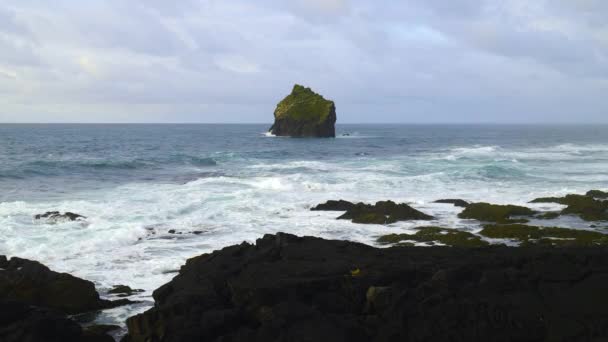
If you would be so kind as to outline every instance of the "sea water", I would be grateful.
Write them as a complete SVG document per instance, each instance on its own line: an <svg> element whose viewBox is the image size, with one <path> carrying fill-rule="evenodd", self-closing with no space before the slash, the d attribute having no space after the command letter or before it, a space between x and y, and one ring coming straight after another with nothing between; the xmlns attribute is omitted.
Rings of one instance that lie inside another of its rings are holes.
<svg viewBox="0 0 608 342"><path fill-rule="evenodd" d="M374 245L379 234L411 232L413 227L430 224L476 232L480 229L479 222L458 219L457 215L462 208L432 202L441 198L460 198L471 201L520 204L543 210L559 209L557 204L526 204L533 198L608 188L608 126L380 125L338 125L336 139L298 139L274 137L266 134L269 125L0 125L0 254L37 260L58 271L67 272L94 282L102 294L117 283L146 290L138 297L144 304L109 311L98 317L98 321L117 323L149 306L151 292L171 279L188 258L244 241L253 242L265 234L280 232L356 241ZM309 211L312 206L330 199L371 202L388 199L406 203L437 218L430 222L401 222L389 225L362 225L335 219L341 213ZM51 222L33 219L34 215L54 210L75 212L88 217L83 222ZM563 218L550 224L584 229L588 224L574 218Z"/></svg>

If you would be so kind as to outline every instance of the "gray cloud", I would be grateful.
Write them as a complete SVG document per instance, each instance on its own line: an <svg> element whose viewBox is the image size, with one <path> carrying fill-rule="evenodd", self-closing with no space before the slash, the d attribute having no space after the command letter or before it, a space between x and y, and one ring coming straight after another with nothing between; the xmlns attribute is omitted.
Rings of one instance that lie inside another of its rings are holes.
<svg viewBox="0 0 608 342"><path fill-rule="evenodd" d="M61 1L50 3L37 0L6 0L0 6L0 121L69 122L271 122L274 104L291 89L293 82L305 83L337 101L340 122L607 122L608 103L604 95L608 89L608 24L604 19L608 8L604 0L503 0L428 0L384 1L343 0L249 1L189 0L174 2L157 0Z"/></svg>

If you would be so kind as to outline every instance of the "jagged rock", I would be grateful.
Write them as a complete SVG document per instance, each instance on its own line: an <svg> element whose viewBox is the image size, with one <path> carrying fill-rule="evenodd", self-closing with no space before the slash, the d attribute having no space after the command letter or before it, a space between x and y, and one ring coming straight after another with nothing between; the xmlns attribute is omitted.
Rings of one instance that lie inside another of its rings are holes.
<svg viewBox="0 0 608 342"><path fill-rule="evenodd" d="M591 190L587 192L586 195L587 196L600 199L608 199L608 192L606 192L599 190Z"/></svg>
<svg viewBox="0 0 608 342"><path fill-rule="evenodd" d="M86 217L75 213L69 212L61 213L58 211L50 211L42 214L38 214L33 217L37 220L44 219L50 222L67 221L78 221L86 219Z"/></svg>
<svg viewBox="0 0 608 342"><path fill-rule="evenodd" d="M326 202L318 205L312 208L311 207L311 211L347 211L351 209L355 206L355 204L344 200L329 200Z"/></svg>
<svg viewBox="0 0 608 342"><path fill-rule="evenodd" d="M331 241L310 237L301 238L280 233L265 236L253 245L244 243L190 259L174 279L154 292L155 307L127 320L129 335L124 341L229 341L233 342L248 341L350 341L354 342L373 341L539 341L608 340L608 254L606 248L522 248L492 247L477 249L434 247L423 248L401 247L381 249L346 241Z"/></svg>
<svg viewBox="0 0 608 342"><path fill-rule="evenodd" d="M470 203L466 201L461 199L442 199L434 201L434 203L441 203L452 204L457 207L467 207L469 204Z"/></svg>
<svg viewBox="0 0 608 342"><path fill-rule="evenodd" d="M351 207L345 214L341 215L338 219L348 219L355 223L378 224L388 224L400 221L415 220L433 220L432 216L423 213L403 203L398 204L392 201L379 201L374 205L359 203Z"/></svg>
<svg viewBox="0 0 608 342"><path fill-rule="evenodd" d="M291 94L284 98L277 106L274 113L275 121L270 130L273 135L280 136L303 137L335 137L335 132L336 112L334 102L324 98L310 89L296 84L293 88Z"/></svg>
<svg viewBox="0 0 608 342"><path fill-rule="evenodd" d="M377 239L377 242L384 244L400 244L404 241L412 241L428 243L431 242L438 242L445 245L460 247L480 247L487 246L488 242L483 240L477 235L462 230L436 227L418 227L416 234L391 234L382 236Z"/></svg>
<svg viewBox="0 0 608 342"><path fill-rule="evenodd" d="M482 203L471 203L457 216L464 219L476 219L480 221L503 223L518 223L527 222L527 219L512 219L513 216L530 216L535 214L536 212L526 207L511 205L498 205L480 202Z"/></svg>
<svg viewBox="0 0 608 342"><path fill-rule="evenodd" d="M47 267L38 262L14 257L9 260L4 256L0 256L0 300L15 300L28 304L57 310L67 314L73 314L125 305L133 302L125 299L114 301L105 300L101 299L92 282L78 278L66 273L60 273L52 271Z"/></svg>
<svg viewBox="0 0 608 342"><path fill-rule="evenodd" d="M593 190L584 195L570 194L563 197L546 197L534 199L531 203L556 203L568 206L561 211L561 215L576 215L587 221L603 221L608 220L608 201L601 200L595 198L602 198L603 191Z"/></svg>
<svg viewBox="0 0 608 342"><path fill-rule="evenodd" d="M0 341L5 342L114 342L113 338L107 334L107 331L97 330L83 330L79 324L69 318L62 312L46 308L42 308L29 305L23 302L17 301L0 299Z"/></svg>
<svg viewBox="0 0 608 342"><path fill-rule="evenodd" d="M564 228L560 227L547 227L533 226L518 224L508 224L506 225L485 225L479 234L486 237L499 239L509 239L518 241L524 245L542 245L568 247L608 246L608 235L598 232L585 230Z"/></svg>
<svg viewBox="0 0 608 342"><path fill-rule="evenodd" d="M126 285L117 285L112 288L112 289L108 291L108 294L114 294L119 296L122 297L132 296L134 294L144 292L144 290L140 289L133 289L130 287Z"/></svg>

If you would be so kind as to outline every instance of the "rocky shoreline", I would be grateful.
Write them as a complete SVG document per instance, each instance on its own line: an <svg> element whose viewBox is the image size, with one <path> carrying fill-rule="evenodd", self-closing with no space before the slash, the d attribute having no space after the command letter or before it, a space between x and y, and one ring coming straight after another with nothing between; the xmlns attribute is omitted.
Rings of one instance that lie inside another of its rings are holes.
<svg viewBox="0 0 608 342"><path fill-rule="evenodd" d="M598 341L608 339L608 236L603 227L608 217L608 193L592 189L587 194L533 199L534 203L557 203L565 206L561 211L541 212L523 206L474 203L459 199L444 199L436 202L462 207L459 218L480 221L482 230L471 232L447 227L419 226L411 233L398 232L378 237L376 242L389 248L378 248L358 243L279 233L262 237L253 244L243 243L189 259L174 279L153 292L154 306L145 312L126 319L127 333L121 341L512 341ZM82 327L73 316L134 303L126 298L143 290L117 285L108 292L122 299L111 301L102 299L92 282L63 273L58 273L35 261L0 256L0 341L114 341L109 332L120 327L99 325ZM332 200L313 207L312 211L337 211L336 219L346 219L358 224L384 224L412 220L424 222L434 218L406 204L384 201L371 204ZM530 220L550 220L563 215L577 216L595 228L575 229L531 225ZM52 212L34 219L56 219L63 214ZM67 220L84 218L70 212Z"/></svg>

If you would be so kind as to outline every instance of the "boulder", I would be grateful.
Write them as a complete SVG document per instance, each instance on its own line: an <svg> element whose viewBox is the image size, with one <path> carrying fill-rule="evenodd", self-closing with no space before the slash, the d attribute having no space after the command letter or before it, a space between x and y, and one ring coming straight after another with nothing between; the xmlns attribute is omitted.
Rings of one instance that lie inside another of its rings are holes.
<svg viewBox="0 0 608 342"><path fill-rule="evenodd" d="M481 221L504 223L518 223L527 222L527 219L513 219L512 216L530 216L535 214L536 212L526 207L513 205L499 205L480 202L481 203L473 203L468 205L458 216L459 218L468 219L475 219Z"/></svg>
<svg viewBox="0 0 608 342"><path fill-rule="evenodd" d="M434 201L434 203L439 203L452 204L457 207L464 207L468 206L469 202L466 201L461 199L442 199Z"/></svg>
<svg viewBox="0 0 608 342"><path fill-rule="evenodd" d="M111 336L107 335L107 331L99 330L83 330L79 324L67 317L64 313L50 309L31 306L23 302L0 299L0 341L5 342L115 342Z"/></svg>
<svg viewBox="0 0 608 342"><path fill-rule="evenodd" d="M305 137L335 137L336 108L333 101L327 100L309 88L295 84L291 93L277 104L274 114L275 120L270 130L271 134L278 136Z"/></svg>
<svg viewBox="0 0 608 342"><path fill-rule="evenodd" d="M74 314L109 308L132 303L128 300L109 301L101 299L92 282L78 278L66 273L60 273L52 271L47 267L38 262L14 257L9 260L4 256L0 256L0 300L14 300L27 304L56 310L66 314Z"/></svg>
<svg viewBox="0 0 608 342"><path fill-rule="evenodd" d="M432 220L433 217L417 210L404 203L398 204L392 201L380 201L373 205L361 203L359 203L351 207L345 214L341 215L338 219L348 219L355 223L378 224L388 224L400 221L415 220Z"/></svg>
<svg viewBox="0 0 608 342"><path fill-rule="evenodd" d="M311 211L347 211L351 209L355 206L355 204L344 200L329 200L326 202L318 205L312 208L311 207Z"/></svg>
<svg viewBox="0 0 608 342"><path fill-rule="evenodd" d="M252 245L244 243L190 259L174 279L154 292L155 307L127 320L128 334L124 341L230 341L234 342L247 341L353 341L539 341L608 340L608 250L604 248L521 248L493 247L469 249L437 247L420 248L398 247L379 249L357 243L296 236L279 233L265 236Z"/></svg>
<svg viewBox="0 0 608 342"><path fill-rule="evenodd" d="M78 221L86 219L86 217L75 213L69 212L61 213L58 211L49 211L42 214L38 214L33 217L37 220L44 219L50 222L55 223L53 222L66 221Z"/></svg>

